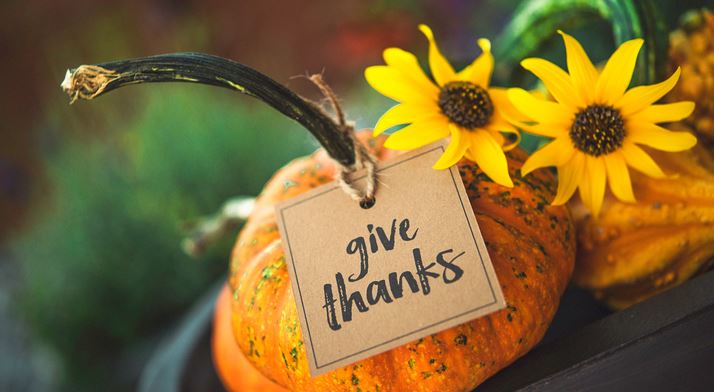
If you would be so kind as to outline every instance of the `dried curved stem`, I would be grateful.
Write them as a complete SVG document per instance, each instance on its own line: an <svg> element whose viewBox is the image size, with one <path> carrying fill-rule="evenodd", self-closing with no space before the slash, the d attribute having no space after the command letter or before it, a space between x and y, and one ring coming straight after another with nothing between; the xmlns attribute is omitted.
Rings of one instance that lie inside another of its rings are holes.
<svg viewBox="0 0 714 392"><path fill-rule="evenodd" d="M91 65L84 65L69 70L61 86L71 97L71 102L81 99L89 100L120 87L140 83L167 82L183 82L196 83L228 88L258 99L268 104L286 116L298 122L311 132L332 158L348 168L355 164L355 149L350 135L318 106L300 97L288 88L256 70L236 62L216 56L198 53L176 53Z"/></svg>

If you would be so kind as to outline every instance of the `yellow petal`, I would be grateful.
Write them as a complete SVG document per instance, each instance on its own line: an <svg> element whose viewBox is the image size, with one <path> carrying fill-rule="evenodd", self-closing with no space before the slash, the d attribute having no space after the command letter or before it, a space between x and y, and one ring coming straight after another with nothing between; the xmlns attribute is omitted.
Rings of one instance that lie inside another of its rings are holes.
<svg viewBox="0 0 714 392"><path fill-rule="evenodd" d="M666 80L657 84L652 85L640 86L631 89L624 94L621 99L615 102L614 106L621 110L622 116L627 116L636 113L650 105L658 100L673 88L677 82L681 72L679 66L676 71Z"/></svg>
<svg viewBox="0 0 714 392"><path fill-rule="evenodd" d="M463 136L464 131L460 130L457 126L449 126L451 134L451 140L445 151L432 168L439 170L447 169L457 163L463 156L469 146L469 140Z"/></svg>
<svg viewBox="0 0 714 392"><path fill-rule="evenodd" d="M678 121L688 117L695 110L695 102L687 101L673 103L653 105L648 106L630 117L631 120L636 121L641 121L653 123L670 122Z"/></svg>
<svg viewBox="0 0 714 392"><path fill-rule="evenodd" d="M509 151L516 147L521 141L521 136L519 131L513 126L509 123L505 122L498 122L493 120L483 128L492 133L499 143L504 151ZM506 145L502 145L505 143L505 137L499 133L503 133L515 135L515 140Z"/></svg>
<svg viewBox="0 0 714 392"><path fill-rule="evenodd" d="M492 101L494 107L493 118L497 121L506 121L511 123L524 122L530 119L523 114L513 105L508 96L507 89L496 87L490 87L487 91Z"/></svg>
<svg viewBox="0 0 714 392"><path fill-rule="evenodd" d="M412 123L432 116L440 116L436 110L437 109L432 110L428 106L407 103L403 103L394 106L385 112L380 118L376 124L373 132L374 136L378 136L386 130L397 125Z"/></svg>
<svg viewBox="0 0 714 392"><path fill-rule="evenodd" d="M643 40L638 38L624 42L613 54L608 61L599 77L595 86L595 102L612 104L622 97L631 81L638 54L644 42Z"/></svg>
<svg viewBox="0 0 714 392"><path fill-rule="evenodd" d="M597 80L597 71L579 42L571 36L561 31L558 31L563 38L566 49L567 65L572 82L576 90L579 94L583 102L587 103L592 102L593 90Z"/></svg>
<svg viewBox="0 0 714 392"><path fill-rule="evenodd" d="M400 71L403 75L411 80L416 84L417 88L422 90L426 94L432 95L436 97L439 91L438 87L428 78L419 64L417 58L413 54L398 48L387 48L383 53L383 58L388 65Z"/></svg>
<svg viewBox="0 0 714 392"><path fill-rule="evenodd" d="M434 78L438 85L441 86L455 79L455 74L454 70L450 64L441 53L438 48L432 31L428 26L421 24L419 27L420 31L425 35L429 42L429 65Z"/></svg>
<svg viewBox="0 0 714 392"><path fill-rule="evenodd" d="M572 196L582 178L584 170L584 154L575 152L567 163L558 167L558 186L557 193L552 203L554 205L561 205L567 202Z"/></svg>
<svg viewBox="0 0 714 392"><path fill-rule="evenodd" d="M637 170L653 178L663 178L665 175L653 159L644 151L633 143L624 142L621 151L627 164Z"/></svg>
<svg viewBox="0 0 714 392"><path fill-rule="evenodd" d="M523 165L521 169L521 175L524 176L539 168L550 166L561 166L570 160L573 155L574 151L573 145L568 137L560 137L547 144L532 154Z"/></svg>
<svg viewBox="0 0 714 392"><path fill-rule="evenodd" d="M373 132L373 136L378 136L386 130L394 126L409 123L412 121L408 118L411 113L406 105L402 104L398 104L388 110L380 117L375 126Z"/></svg>
<svg viewBox="0 0 714 392"><path fill-rule="evenodd" d="M505 138L501 133L496 131L486 130L489 134L496 142L498 145L502 147L505 142ZM470 152L472 151L467 149L465 156L475 162L475 158L473 159L469 157ZM472 132L474 131L470 131L470 133Z"/></svg>
<svg viewBox="0 0 714 392"><path fill-rule="evenodd" d="M510 123L506 121L502 118L498 119L492 117L488 124L487 124L482 128L492 131L497 132L501 132L513 134L518 134L517 128Z"/></svg>
<svg viewBox="0 0 714 392"><path fill-rule="evenodd" d="M581 201L592 213L592 209L591 207L592 203L590 199L591 195L590 189L591 185L590 182L590 178L587 165L587 156L584 155L583 172L581 173L581 177L578 182L578 189Z"/></svg>
<svg viewBox="0 0 714 392"><path fill-rule="evenodd" d="M553 102L543 100L537 98L530 93L520 88L510 88L507 92L509 100L519 111L531 119L540 123L570 125L573 115L573 110L563 105Z"/></svg>
<svg viewBox="0 0 714 392"><path fill-rule="evenodd" d="M580 197L583 202L590 210L594 216L598 216L603 202L606 182L606 171L603 159L590 156L586 156L586 169L579 187Z"/></svg>
<svg viewBox="0 0 714 392"><path fill-rule="evenodd" d="M573 108L586 106L581 100L574 87L570 78L566 72L556 65L546 60L538 58L530 58L522 61L521 64L524 68L530 71L542 81L547 89L556 101Z"/></svg>
<svg viewBox="0 0 714 392"><path fill-rule="evenodd" d="M675 152L686 150L692 148L697 142L696 137L688 132L673 132L654 124L646 122L627 121L627 136L630 141L664 151Z"/></svg>
<svg viewBox="0 0 714 392"><path fill-rule="evenodd" d="M611 192L619 199L626 202L635 202L633 191L628 169L624 158L620 152L616 152L604 156L605 163L609 185Z"/></svg>
<svg viewBox="0 0 714 392"><path fill-rule="evenodd" d="M421 147L428 144L445 137L449 136L449 127L447 122L440 118L427 121L420 121L413 123L389 136L383 145L389 149L400 150L409 150Z"/></svg>
<svg viewBox="0 0 714 392"><path fill-rule="evenodd" d="M424 104L429 104L435 100L435 95L431 95L428 91L423 90L408 77L395 68L387 66L371 66L365 69L365 78L370 85L381 94L400 102L412 102Z"/></svg>
<svg viewBox="0 0 714 392"><path fill-rule="evenodd" d="M518 126L522 129L529 133L542 136L553 138L557 138L568 134L568 130L569 128L563 125L540 124L532 125L520 123L519 122Z"/></svg>
<svg viewBox="0 0 714 392"><path fill-rule="evenodd" d="M508 171L508 163L504 151L498 143L487 131L481 130L471 131L470 138L470 147L469 145L470 154L482 170L495 182L503 186L510 187L514 187Z"/></svg>
<svg viewBox="0 0 714 392"><path fill-rule="evenodd" d="M458 73L457 79L471 82L484 88L488 88L490 83L491 76L494 65L494 59L491 53L491 44L489 40L485 39L479 39L477 42L482 50L482 54L474 60L472 64L468 66Z"/></svg>

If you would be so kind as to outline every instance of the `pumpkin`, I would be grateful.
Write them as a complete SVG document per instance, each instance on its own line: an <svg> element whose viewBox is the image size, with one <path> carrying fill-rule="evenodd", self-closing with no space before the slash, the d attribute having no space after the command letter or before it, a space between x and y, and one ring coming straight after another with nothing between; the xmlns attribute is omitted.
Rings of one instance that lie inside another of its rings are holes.
<svg viewBox="0 0 714 392"><path fill-rule="evenodd" d="M573 268L575 248L575 234L569 213L565 207L549 206L556 185L552 174L543 173L524 179L512 173L516 187L509 189L492 183L474 164L465 160L459 163L459 168L507 303L508 308L317 377L310 376L293 294L274 214L274 204L334 180L335 165L322 150L312 156L294 161L278 172L266 186L256 202L255 210L240 234L232 256L229 284L233 292L232 310L233 334L246 357L263 375L292 390L309 391L344 391L358 389L364 391L462 391L471 389L524 354L541 339L554 314ZM370 139L367 147L381 160L390 155L381 146L381 140ZM509 153L509 165L514 172L526 158L522 150ZM231 385L231 380L243 377L238 372L221 376ZM362 140L369 139L369 133L360 134Z"/></svg>
<svg viewBox="0 0 714 392"><path fill-rule="evenodd" d="M625 203L610 197L606 199L598 219L594 219L577 206L573 210L577 225L579 247L574 278L576 284L594 292L595 296L614 309L622 309L677 285L710 268L714 260L714 155L706 146L698 145L693 150L677 153L667 153L648 151L670 178L656 179L632 172L633 189L637 198L637 203Z"/></svg>
<svg viewBox="0 0 714 392"><path fill-rule="evenodd" d="M247 360L233 338L233 333L231 327L231 291L227 284L221 291L216 302L216 309L213 322L212 348L213 360L218 374L227 388L233 391L286 392L286 390L268 379L254 368L252 364Z"/></svg>
<svg viewBox="0 0 714 392"><path fill-rule="evenodd" d="M311 156L295 160L275 174L256 201L254 210L240 234L232 256L229 281L232 300L219 302L214 337L216 366L227 386L238 390L264 384L259 376L256 384L244 384L256 375L243 362L236 345L256 370L279 385L298 391L381 391L459 391L471 389L530 350L543 336L555 312L573 269L575 250L574 224L566 206L550 206L556 188L554 175L544 171L521 179L517 172L527 156L522 150L513 150L508 155L508 163L515 186L508 189L495 184L471 162L464 160L458 166L507 304L504 309L317 377L310 376L295 304L274 214L275 204L334 180L337 164L351 168L356 164L355 143L344 121L335 122L320 108L254 69L219 57L194 53L178 53L92 65L84 65L68 71L62 87L73 99L92 99L116 88L137 83L176 81L220 86L260 99L301 124L312 133L324 148ZM394 154L383 148L383 139L371 139L371 132L361 132L356 138L381 161ZM229 312L232 334L225 332Z"/></svg>

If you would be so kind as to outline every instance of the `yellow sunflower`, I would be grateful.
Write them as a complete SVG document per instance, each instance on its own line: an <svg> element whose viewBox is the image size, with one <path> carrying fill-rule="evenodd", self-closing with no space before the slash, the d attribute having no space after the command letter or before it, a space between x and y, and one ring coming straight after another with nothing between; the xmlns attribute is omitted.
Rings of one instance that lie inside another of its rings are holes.
<svg viewBox="0 0 714 392"><path fill-rule="evenodd" d="M629 175L628 166L655 178L665 176L654 160L637 144L669 152L687 150L696 144L696 138L688 132L672 132L655 124L676 121L690 116L694 108L694 102L680 102L665 104L653 104L674 87L680 75L679 68L665 82L628 89L643 39L634 39L623 43L611 56L600 73L596 69L577 40L559 30L563 38L566 50L568 73L552 63L536 57L522 60L521 65L542 80L556 102L541 99L520 88L509 89L508 96L516 108L535 123L521 124L522 128L535 134L555 139L531 155L522 167L521 174L525 175L538 168L556 165L558 173L558 189L553 204L560 205L569 200L577 187L583 203L597 216L602 204L607 180L611 191L618 199L631 202L635 200Z"/></svg>
<svg viewBox="0 0 714 392"><path fill-rule="evenodd" d="M375 136L394 126L405 124L410 124L389 136L385 144L387 148L402 150L414 149L446 137L451 137L448 147L434 166L435 169L445 169L457 163L463 156L477 163L490 178L501 185L513 187L504 152L516 146L519 140L518 130L507 120L504 112L510 110L510 114L518 117L518 112L510 105L506 90L489 86L494 63L489 41L483 38L477 41L483 53L457 74L439 50L430 27L421 24L419 28L429 41L429 64L434 82L427 77L413 54L397 48L387 48L383 54L386 65L368 67L365 71L366 80L379 93L400 102L382 115L374 129ZM502 132L515 135L515 141L507 144Z"/></svg>

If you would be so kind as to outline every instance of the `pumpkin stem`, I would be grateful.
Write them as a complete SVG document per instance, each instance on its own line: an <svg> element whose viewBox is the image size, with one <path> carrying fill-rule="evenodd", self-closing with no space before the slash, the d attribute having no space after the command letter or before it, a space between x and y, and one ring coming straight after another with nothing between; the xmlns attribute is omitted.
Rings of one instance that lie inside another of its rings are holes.
<svg viewBox="0 0 714 392"><path fill-rule="evenodd" d="M94 65L84 65L68 70L61 87L71 98L71 104L78 99L90 100L112 90L129 84L160 82L190 82L228 88L258 99L268 104L286 116L298 122L311 132L332 158L348 168L355 164L355 147L350 135L321 109L315 104L299 96L291 90L267 76L247 66L221 57L199 53L174 53L112 62Z"/></svg>

